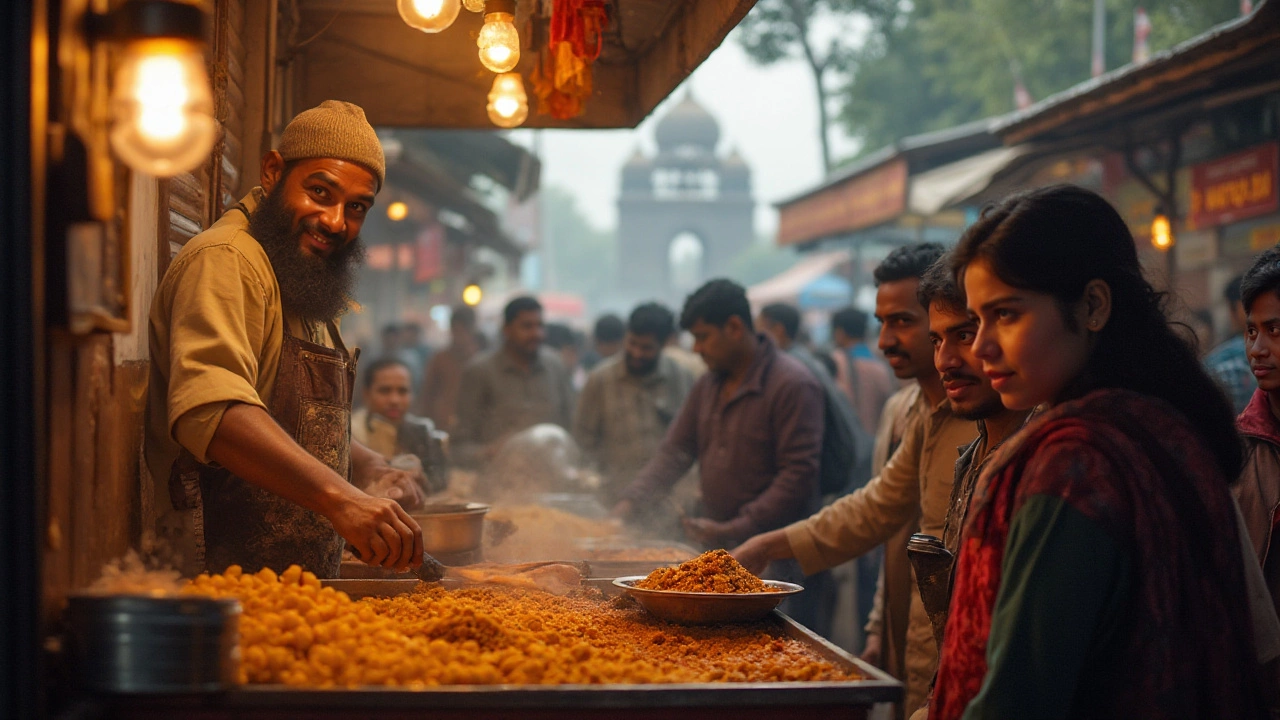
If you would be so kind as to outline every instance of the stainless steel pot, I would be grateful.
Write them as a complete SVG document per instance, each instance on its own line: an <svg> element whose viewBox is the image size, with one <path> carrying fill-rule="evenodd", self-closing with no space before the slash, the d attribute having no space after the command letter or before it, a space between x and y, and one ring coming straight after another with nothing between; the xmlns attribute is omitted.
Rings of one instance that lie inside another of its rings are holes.
<svg viewBox="0 0 1280 720"><path fill-rule="evenodd" d="M239 663L238 625L241 608L236 600L193 597L149 597L118 595L79 595L70 597L67 612L69 642L76 680L89 690L113 693L156 693L218 691L236 685Z"/></svg>
<svg viewBox="0 0 1280 720"><path fill-rule="evenodd" d="M443 555L471 551L480 548L482 542L485 517L491 506L479 503L451 503L425 506L411 514L422 528L425 551L430 555Z"/></svg>

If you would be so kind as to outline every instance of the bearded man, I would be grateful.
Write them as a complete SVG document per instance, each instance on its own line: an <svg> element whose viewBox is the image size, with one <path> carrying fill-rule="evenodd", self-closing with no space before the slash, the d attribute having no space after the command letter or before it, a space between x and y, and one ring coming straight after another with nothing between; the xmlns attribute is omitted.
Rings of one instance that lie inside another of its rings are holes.
<svg viewBox="0 0 1280 720"><path fill-rule="evenodd" d="M668 338L676 331L674 313L658 303L645 303L634 309L626 326L621 352L605 360L590 373L578 401L573 433L583 452L601 471L603 481L600 491L602 502L610 507L620 499L620 494L657 451L693 386L693 374L662 353Z"/></svg>
<svg viewBox="0 0 1280 720"><path fill-rule="evenodd" d="M158 286L149 315L150 371L146 447L147 462L154 478L167 478L173 509L189 513L195 541L193 565L217 573L236 563L249 573L267 566L279 572L295 563L323 578L338 575L344 540L369 564L401 569L420 564L423 551L421 529L396 501L411 506L421 501L412 478L351 438L350 411L357 353L347 352L336 323L350 303L355 271L364 254L358 232L385 178L385 160L378 139L359 106L330 100L298 115L285 129L278 149L266 153L261 164L261 184L177 254Z"/></svg>

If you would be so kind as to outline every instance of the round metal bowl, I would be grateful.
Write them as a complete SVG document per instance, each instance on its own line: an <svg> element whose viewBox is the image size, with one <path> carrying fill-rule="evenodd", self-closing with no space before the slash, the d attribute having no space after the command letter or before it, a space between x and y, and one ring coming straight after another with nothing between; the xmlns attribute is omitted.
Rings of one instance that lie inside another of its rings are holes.
<svg viewBox="0 0 1280 720"><path fill-rule="evenodd" d="M112 693L218 692L236 685L239 662L239 603L233 600L196 597L154 597L86 594L69 597L66 619L76 678L88 690Z"/></svg>
<svg viewBox="0 0 1280 720"><path fill-rule="evenodd" d="M434 555L467 552L480 548L482 542L485 517L491 506L479 503L450 503L424 506L410 514L422 528L425 552Z"/></svg>
<svg viewBox="0 0 1280 720"><path fill-rule="evenodd" d="M803 591L803 587L795 584L765 579L764 584L779 590L772 592L746 593L711 593L667 591L636 588L635 583L643 580L646 576L617 577L612 583L629 595L648 612L659 619L681 624L698 625L744 623L762 620L787 597Z"/></svg>

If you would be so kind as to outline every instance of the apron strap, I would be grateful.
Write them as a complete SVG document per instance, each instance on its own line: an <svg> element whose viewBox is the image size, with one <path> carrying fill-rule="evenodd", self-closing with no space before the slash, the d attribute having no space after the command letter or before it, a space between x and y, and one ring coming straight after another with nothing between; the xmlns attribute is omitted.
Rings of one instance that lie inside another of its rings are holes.
<svg viewBox="0 0 1280 720"><path fill-rule="evenodd" d="M337 324L333 319L326 321L326 328L329 334L330 339L334 343L334 347L350 357L350 352L341 338Z"/></svg>
<svg viewBox="0 0 1280 720"><path fill-rule="evenodd" d="M182 447L171 468L167 484L172 505L177 510L191 512L195 562L198 567L204 567L206 551L205 538L204 505L201 492L200 473L201 466L192 453Z"/></svg>

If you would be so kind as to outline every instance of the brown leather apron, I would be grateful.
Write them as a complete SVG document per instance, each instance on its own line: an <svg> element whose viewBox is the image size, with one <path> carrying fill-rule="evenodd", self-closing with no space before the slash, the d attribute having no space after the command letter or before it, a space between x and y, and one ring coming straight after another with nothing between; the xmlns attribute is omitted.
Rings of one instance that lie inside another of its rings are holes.
<svg viewBox="0 0 1280 720"><path fill-rule="evenodd" d="M194 511L197 552L209 572L220 572L234 563L251 573L267 566L278 572L295 563L323 578L337 577L344 543L327 519L245 480L218 466L200 465L184 450L170 477L170 491L176 506ZM275 386L268 407L271 416L302 448L350 481L350 412L358 352L353 357L344 346L332 321L327 328L337 348L329 348L293 337L286 324Z"/></svg>

